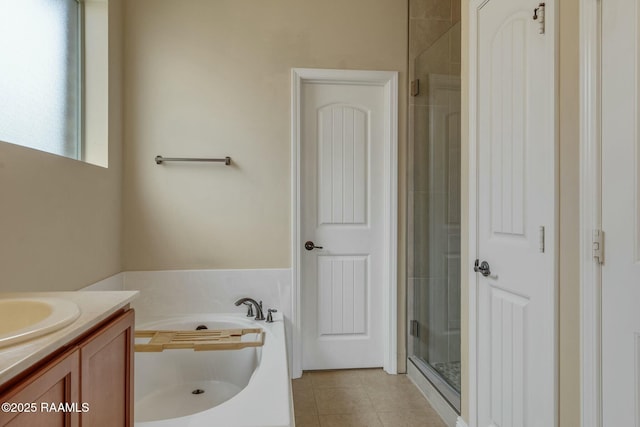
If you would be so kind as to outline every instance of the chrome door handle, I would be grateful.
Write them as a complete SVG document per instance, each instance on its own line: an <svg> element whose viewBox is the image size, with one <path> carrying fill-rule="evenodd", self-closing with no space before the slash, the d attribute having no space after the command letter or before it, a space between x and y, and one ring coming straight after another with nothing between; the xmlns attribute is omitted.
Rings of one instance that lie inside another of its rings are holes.
<svg viewBox="0 0 640 427"><path fill-rule="evenodd" d="M305 242L304 246L306 250L310 251L314 249L323 249L323 247L321 246L316 246L313 241L308 241L306 242Z"/></svg>
<svg viewBox="0 0 640 427"><path fill-rule="evenodd" d="M477 258L475 261L474 267L474 271L476 272L480 272L484 277L487 277L491 275L490 266L488 262L484 261L483 260L481 264Z"/></svg>

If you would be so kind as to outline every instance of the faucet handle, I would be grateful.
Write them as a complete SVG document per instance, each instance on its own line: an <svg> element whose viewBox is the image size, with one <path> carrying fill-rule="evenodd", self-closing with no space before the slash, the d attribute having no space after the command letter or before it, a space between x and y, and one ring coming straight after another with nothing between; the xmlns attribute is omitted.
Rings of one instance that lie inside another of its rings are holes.
<svg viewBox="0 0 640 427"><path fill-rule="evenodd" d="M259 301L258 306L257 308L258 312L255 318L255 320L261 321L259 320L265 320L265 318L263 312L263 305L262 301Z"/></svg>
<svg viewBox="0 0 640 427"><path fill-rule="evenodd" d="M266 321L267 323L271 323L275 322L273 320L272 313L278 311L275 309L268 309L268 313Z"/></svg>
<svg viewBox="0 0 640 427"><path fill-rule="evenodd" d="M243 304L249 307L248 308L248 309L246 317L253 317L254 315L253 306L252 304L248 302L244 302Z"/></svg>

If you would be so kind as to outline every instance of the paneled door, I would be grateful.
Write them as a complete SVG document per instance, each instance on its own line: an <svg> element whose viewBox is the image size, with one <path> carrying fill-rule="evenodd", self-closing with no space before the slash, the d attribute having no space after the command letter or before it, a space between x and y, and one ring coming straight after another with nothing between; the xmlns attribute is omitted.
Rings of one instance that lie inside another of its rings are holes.
<svg viewBox="0 0 640 427"><path fill-rule="evenodd" d="M383 225L383 178L384 90L382 86L304 81L301 86L301 169L300 173L301 207L300 244L304 246L301 255L301 290L303 329L302 334L303 355L302 368L306 370L369 367L382 367L384 359L382 335Z"/></svg>
<svg viewBox="0 0 640 427"><path fill-rule="evenodd" d="M546 1L544 7L532 0L489 0L472 4L475 17L470 38L474 44L475 67L472 79L471 111L472 167L471 193L475 223L470 226L476 243L470 250L472 276L470 283L474 288L476 319L470 322L476 329L476 361L477 401L471 403L477 408L477 427L551 427L556 425L556 278L555 267L556 237L555 56L554 1Z"/></svg>
<svg viewBox="0 0 640 427"><path fill-rule="evenodd" d="M604 233L605 258L602 267L602 426L640 426L640 145L638 141L639 63L640 54L639 31L640 8L638 1L620 0L608 0L601 3L602 47L602 109L602 229Z"/></svg>

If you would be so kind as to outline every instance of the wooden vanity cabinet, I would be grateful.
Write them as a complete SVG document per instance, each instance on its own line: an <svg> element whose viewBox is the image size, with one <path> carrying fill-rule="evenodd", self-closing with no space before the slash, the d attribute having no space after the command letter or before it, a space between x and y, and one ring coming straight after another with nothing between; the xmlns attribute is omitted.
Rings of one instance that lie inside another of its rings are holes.
<svg viewBox="0 0 640 427"><path fill-rule="evenodd" d="M74 427L79 426L79 414L74 412L48 412L42 411L42 405L54 402L71 403L79 402L79 382L80 378L79 361L79 349L73 349L47 363L0 397L0 403L13 405L15 407L0 411L0 426L21 427ZM30 408L24 408L27 404Z"/></svg>
<svg viewBox="0 0 640 427"><path fill-rule="evenodd" d="M80 345L80 401L89 404L90 410L81 414L81 426L87 427L100 426L133 426L133 386L134 314L133 310L129 310L93 334Z"/></svg>
<svg viewBox="0 0 640 427"><path fill-rule="evenodd" d="M133 426L133 363L134 333L134 310L127 310L115 316L63 350L61 354L55 355L47 362L38 366L7 388L0 386L0 403L35 404L35 412L10 412L0 411L0 427L92 427L96 426L123 427ZM43 411L43 404L50 404L68 403L70 411Z"/></svg>

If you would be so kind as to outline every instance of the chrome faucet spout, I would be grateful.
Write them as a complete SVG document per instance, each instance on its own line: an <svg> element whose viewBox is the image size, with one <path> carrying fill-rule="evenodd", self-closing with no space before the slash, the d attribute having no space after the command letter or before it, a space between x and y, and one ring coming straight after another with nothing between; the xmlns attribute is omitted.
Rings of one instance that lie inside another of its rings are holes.
<svg viewBox="0 0 640 427"><path fill-rule="evenodd" d="M259 303L255 300L251 298L246 297L238 300L234 303L236 306L240 306L242 304L251 304L255 307L256 317L255 315L255 320L265 320L265 319L262 308L262 301L259 302Z"/></svg>

